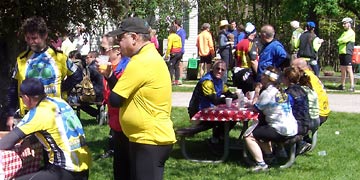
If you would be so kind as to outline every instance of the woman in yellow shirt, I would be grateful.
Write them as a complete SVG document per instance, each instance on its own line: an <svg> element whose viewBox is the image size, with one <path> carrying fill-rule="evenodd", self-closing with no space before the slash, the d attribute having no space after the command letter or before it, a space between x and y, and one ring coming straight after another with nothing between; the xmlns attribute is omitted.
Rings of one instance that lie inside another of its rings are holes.
<svg viewBox="0 0 360 180"><path fill-rule="evenodd" d="M166 52L165 59L169 59L170 58L168 65L172 82L173 85L177 85L179 84L180 72L179 64L182 57L181 49L182 47L181 37L180 36L176 34L177 28L176 30L176 26L171 26L169 31L168 42L167 50Z"/></svg>

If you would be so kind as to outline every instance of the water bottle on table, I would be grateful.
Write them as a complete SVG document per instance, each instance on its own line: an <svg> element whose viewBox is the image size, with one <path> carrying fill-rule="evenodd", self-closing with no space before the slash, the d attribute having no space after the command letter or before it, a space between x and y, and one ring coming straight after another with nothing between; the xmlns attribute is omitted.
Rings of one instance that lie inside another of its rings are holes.
<svg viewBox="0 0 360 180"><path fill-rule="evenodd" d="M245 106L245 98L244 100L245 97L243 91L242 93L242 89L238 89L237 88L236 93L238 97L238 107L240 108L244 108Z"/></svg>

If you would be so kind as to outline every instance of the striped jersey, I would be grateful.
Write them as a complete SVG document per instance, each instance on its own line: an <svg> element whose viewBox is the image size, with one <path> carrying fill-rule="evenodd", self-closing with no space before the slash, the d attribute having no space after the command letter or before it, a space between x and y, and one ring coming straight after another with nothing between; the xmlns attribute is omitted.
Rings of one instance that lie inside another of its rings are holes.
<svg viewBox="0 0 360 180"><path fill-rule="evenodd" d="M19 123L17 127L27 135L34 133L44 147L48 154L50 163L70 171L79 172L89 169L91 162L91 155L87 145L86 146L84 130L81 123L75 112L73 110L64 100L57 98L45 97L36 107L29 110L29 111Z"/></svg>

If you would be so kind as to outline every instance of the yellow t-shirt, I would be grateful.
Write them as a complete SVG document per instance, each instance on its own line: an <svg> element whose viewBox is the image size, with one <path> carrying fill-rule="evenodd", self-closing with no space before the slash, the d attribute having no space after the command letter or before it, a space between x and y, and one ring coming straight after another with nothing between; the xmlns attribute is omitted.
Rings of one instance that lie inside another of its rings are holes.
<svg viewBox="0 0 360 180"><path fill-rule="evenodd" d="M171 54L169 53L177 52L181 52L182 44L181 37L178 35L174 33L171 33L168 37L168 41L166 53L166 57L167 57Z"/></svg>
<svg viewBox="0 0 360 180"><path fill-rule="evenodd" d="M91 164L91 154L86 144L84 131L80 121L72 108L63 100L59 98L53 98L47 97L46 99L42 100L36 108L31 109L19 123L17 127L27 135L34 133L44 147L44 149L48 152L49 158L49 162L52 164L73 172L80 172L88 169Z"/></svg>
<svg viewBox="0 0 360 180"><path fill-rule="evenodd" d="M118 81L113 89L113 92L127 99L124 104L120 109L120 121L124 134L128 137L130 142L155 145L166 145L175 143L176 141L175 135L173 127L173 123L170 118L172 102L171 101L171 96L172 90L169 72L165 62L155 48L154 44L151 43L144 46L139 53L133 56L130 60L122 76Z"/></svg>
<svg viewBox="0 0 360 180"><path fill-rule="evenodd" d="M323 85L319 78L310 70L305 70L305 72L310 78L310 82L314 91L316 92L318 96L319 114L321 116L328 116L330 112L328 97Z"/></svg>
<svg viewBox="0 0 360 180"><path fill-rule="evenodd" d="M39 78L44 85L45 92L48 96L53 97L61 97L61 84L65 77L73 74L77 70L77 66L61 52L55 52L52 48L48 48L44 51L39 53L35 53L32 51L26 51L20 54L17 58L17 63L12 77L18 81L18 93L23 80L27 78ZM20 106L19 104L21 116L25 114L24 112L26 108L22 101L21 97L19 100Z"/></svg>

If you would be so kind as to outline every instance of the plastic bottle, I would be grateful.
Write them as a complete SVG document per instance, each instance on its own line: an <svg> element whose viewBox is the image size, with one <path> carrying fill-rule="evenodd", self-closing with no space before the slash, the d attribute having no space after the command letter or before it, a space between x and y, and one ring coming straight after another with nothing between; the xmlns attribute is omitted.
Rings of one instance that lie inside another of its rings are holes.
<svg viewBox="0 0 360 180"><path fill-rule="evenodd" d="M319 151L318 154L320 156L326 156L327 155L326 151L322 150L324 151Z"/></svg>
<svg viewBox="0 0 360 180"><path fill-rule="evenodd" d="M245 98L244 94L241 89L238 89L237 92L238 98L238 102L239 108L244 108L245 104L244 96Z"/></svg>

